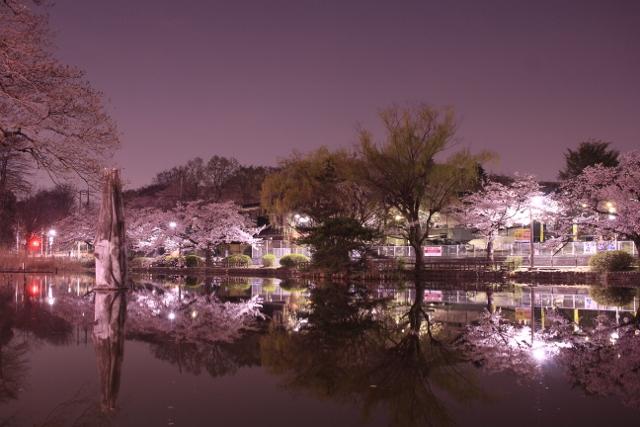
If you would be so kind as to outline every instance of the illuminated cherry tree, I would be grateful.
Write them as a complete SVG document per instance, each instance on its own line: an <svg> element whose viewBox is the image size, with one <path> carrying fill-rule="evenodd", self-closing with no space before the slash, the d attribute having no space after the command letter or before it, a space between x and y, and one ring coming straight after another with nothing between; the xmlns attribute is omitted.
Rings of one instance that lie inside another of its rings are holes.
<svg viewBox="0 0 640 427"><path fill-rule="evenodd" d="M567 225L574 223L584 227L591 228L603 234L616 235L620 238L630 239L634 242L636 250L640 250L640 151L633 151L621 155L619 165L615 167L606 167L599 165L588 167L577 177L569 181L563 186L562 197Z"/></svg>
<svg viewBox="0 0 640 427"><path fill-rule="evenodd" d="M516 179L511 185L505 185L495 181L488 182L482 189L463 198L459 214L463 222L478 231L487 241L487 256L493 260L494 248L494 242L499 230L518 224L528 223L532 200L543 197L538 184L532 176ZM536 217L541 213L536 212Z"/></svg>
<svg viewBox="0 0 640 427"><path fill-rule="evenodd" d="M166 211L155 209L147 209L137 212L130 212L127 216L129 222L127 226L129 235L134 249L145 253L151 253L160 247L171 250L177 248L179 244L183 247L190 246L201 250L214 247L220 244L235 242L253 244L258 241L255 236L261 229L251 225L249 220L240 213L238 206L232 202L214 203L207 203L200 200L179 205L174 209Z"/></svg>
<svg viewBox="0 0 640 427"><path fill-rule="evenodd" d="M201 250L214 247L222 243L237 242L251 244L257 242L256 235L261 229L251 225L251 221L241 214L237 205L231 202L217 203L207 203L200 200L179 205L172 210L163 210L156 208L126 209L126 222L128 243L132 251L147 254L155 254L161 247L166 251L178 250L178 246L195 248ZM95 223L96 213L95 209L90 209L80 214L75 214L54 225L57 232L56 245L61 248L72 248L76 241L83 241L92 244L95 236Z"/></svg>

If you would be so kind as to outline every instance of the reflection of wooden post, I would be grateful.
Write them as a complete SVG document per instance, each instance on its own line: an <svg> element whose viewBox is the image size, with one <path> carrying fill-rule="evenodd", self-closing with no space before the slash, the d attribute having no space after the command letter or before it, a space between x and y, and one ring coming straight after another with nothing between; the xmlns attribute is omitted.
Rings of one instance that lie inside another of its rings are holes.
<svg viewBox="0 0 640 427"><path fill-rule="evenodd" d="M120 385L121 369L124 353L124 326L126 315L126 294L122 291L105 291L97 289L95 300L95 322L93 330L93 338L97 361L101 394L101 407L103 411L111 411L115 410Z"/></svg>
<svg viewBox="0 0 640 427"><path fill-rule="evenodd" d="M107 289L121 289L126 287L126 254L124 213L123 202L118 170L106 170L102 198L102 202L98 220L95 244L96 270L96 288Z"/></svg>
<svg viewBox="0 0 640 427"><path fill-rule="evenodd" d="M93 330L93 337L97 360L101 389L101 404L103 411L114 411L120 383L121 370L124 348L124 326L126 311L126 296L125 292L127 281L124 214L122 194L118 170L106 170L103 188L102 201L98 219L95 243L96 273L95 322Z"/></svg>

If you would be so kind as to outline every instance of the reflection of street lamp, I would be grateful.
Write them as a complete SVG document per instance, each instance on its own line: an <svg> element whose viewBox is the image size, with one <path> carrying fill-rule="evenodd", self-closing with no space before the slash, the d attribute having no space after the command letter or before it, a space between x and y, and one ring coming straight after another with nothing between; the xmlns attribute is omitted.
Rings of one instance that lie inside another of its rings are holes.
<svg viewBox="0 0 640 427"><path fill-rule="evenodd" d="M48 241L49 255L51 256L53 253L53 251L52 251L54 239L57 234L56 230L52 229L51 228L48 232Z"/></svg>

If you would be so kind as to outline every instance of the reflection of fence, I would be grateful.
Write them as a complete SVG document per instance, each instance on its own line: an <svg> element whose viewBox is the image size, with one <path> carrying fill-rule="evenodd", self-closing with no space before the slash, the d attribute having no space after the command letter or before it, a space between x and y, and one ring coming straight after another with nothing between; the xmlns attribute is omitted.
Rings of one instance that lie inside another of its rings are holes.
<svg viewBox="0 0 640 427"><path fill-rule="evenodd" d="M628 312L635 313L638 309L639 300L636 296L630 301L622 306L604 305L597 302L589 295L589 288L581 287L555 287L541 286L534 289L534 302L533 307L538 308L581 309L579 310L599 311ZM460 305L486 307L487 303L487 295L485 291L465 290L434 289L425 291L425 302L432 303L440 303L446 305ZM499 291L492 293L493 304L497 307L508 308L531 308L531 292L505 292ZM398 301L409 302L415 300L415 290L385 290L384 296L394 298Z"/></svg>

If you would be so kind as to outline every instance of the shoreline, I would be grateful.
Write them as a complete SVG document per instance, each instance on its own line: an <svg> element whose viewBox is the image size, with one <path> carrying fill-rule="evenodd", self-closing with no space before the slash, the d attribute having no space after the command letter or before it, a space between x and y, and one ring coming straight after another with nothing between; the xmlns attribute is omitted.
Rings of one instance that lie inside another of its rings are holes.
<svg viewBox="0 0 640 427"><path fill-rule="evenodd" d="M606 287L611 286L640 287L640 271L631 271L599 273L584 271L552 270L519 270L510 272L497 270L468 270L446 269L441 270L429 269L421 275L420 280L438 282L459 281L504 284L512 283L525 285L530 284L585 285ZM304 270L280 268L248 267L191 267L177 268L155 267L153 268L130 268L128 272L134 275L195 276L220 276L265 277L285 279L304 279L338 281L373 282L387 282L413 280L415 276L413 270L373 271L359 271L340 273L334 273L318 270ZM58 268L0 269L0 274L91 274L94 270L90 268L67 268L63 266Z"/></svg>

